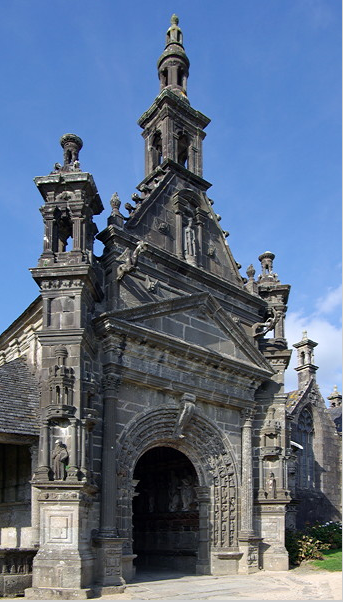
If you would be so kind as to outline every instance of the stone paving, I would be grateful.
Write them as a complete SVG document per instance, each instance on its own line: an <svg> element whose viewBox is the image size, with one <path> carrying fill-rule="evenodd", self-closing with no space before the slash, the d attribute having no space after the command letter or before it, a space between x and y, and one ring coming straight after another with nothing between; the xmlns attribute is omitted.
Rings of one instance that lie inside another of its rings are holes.
<svg viewBox="0 0 343 602"><path fill-rule="evenodd" d="M252 575L214 576L187 576L175 573L148 572L140 574L133 583L128 583L124 592L120 594L104 595L94 600L169 600L290 600L342 600L342 572L318 571L299 567L299 569L278 572L260 571ZM1 602L9 601L13 602L13 598L1 598ZM26 600L22 596L18 599Z"/></svg>
<svg viewBox="0 0 343 602"><path fill-rule="evenodd" d="M318 600L342 600L342 574L338 572L317 571L305 570L297 570L279 572L261 571L252 575L238 575L222 577L208 576L177 576L173 574L158 575L153 573L141 574L134 583L128 584L124 593L110 596L104 596L100 599L143 600Z"/></svg>

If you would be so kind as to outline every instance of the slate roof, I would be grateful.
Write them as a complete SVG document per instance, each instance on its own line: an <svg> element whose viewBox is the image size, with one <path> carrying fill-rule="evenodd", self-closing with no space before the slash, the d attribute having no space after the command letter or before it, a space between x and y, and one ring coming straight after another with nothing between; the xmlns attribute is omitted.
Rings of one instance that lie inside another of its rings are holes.
<svg viewBox="0 0 343 602"><path fill-rule="evenodd" d="M29 369L24 359L19 358L0 366L0 433L9 433L27 435L39 435L39 422L38 418L39 400L39 386L37 381Z"/></svg>

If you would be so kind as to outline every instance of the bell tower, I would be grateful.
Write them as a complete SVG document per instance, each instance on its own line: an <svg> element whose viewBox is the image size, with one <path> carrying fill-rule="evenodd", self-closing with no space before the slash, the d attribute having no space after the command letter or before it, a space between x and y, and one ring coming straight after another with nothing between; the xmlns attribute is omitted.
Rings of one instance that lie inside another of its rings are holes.
<svg viewBox="0 0 343 602"><path fill-rule="evenodd" d="M205 137L204 129L210 121L206 116L191 107L187 95L187 84L190 63L183 46L183 35L179 25L179 18L174 14L171 18L171 25L167 31L165 49L159 59L157 64L160 83L160 93L150 108L143 114L138 123L143 129L143 136L145 140L145 180L149 179L161 165L172 164L183 167L188 171L202 178L203 169L202 164L202 142Z"/></svg>
<svg viewBox="0 0 343 602"><path fill-rule="evenodd" d="M298 357L298 364L295 369L298 374L298 388L302 389L312 380L310 379L316 380L316 372L318 368L314 363L314 355L313 351L318 343L308 338L307 331L303 331L302 337L301 341L292 345L297 349Z"/></svg>

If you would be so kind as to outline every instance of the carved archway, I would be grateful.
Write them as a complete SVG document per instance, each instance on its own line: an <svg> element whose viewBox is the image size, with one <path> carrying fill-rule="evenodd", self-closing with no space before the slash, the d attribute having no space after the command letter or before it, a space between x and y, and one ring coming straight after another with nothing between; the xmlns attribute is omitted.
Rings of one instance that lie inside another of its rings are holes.
<svg viewBox="0 0 343 602"><path fill-rule="evenodd" d="M179 414L179 407L166 407L143 413L128 424L122 433L118 442L117 466L118 486L118 532L125 540L123 551L125 555L132 555L132 500L134 492L133 473L138 460L147 451L155 447L171 447L183 453L193 464L199 482L198 493L201 538L202 542L198 552L199 562L198 571L209 572L210 560L210 550L237 549L238 522L237 509L237 499L238 473L229 441L216 425L196 409L183 436L178 435L176 427Z"/></svg>

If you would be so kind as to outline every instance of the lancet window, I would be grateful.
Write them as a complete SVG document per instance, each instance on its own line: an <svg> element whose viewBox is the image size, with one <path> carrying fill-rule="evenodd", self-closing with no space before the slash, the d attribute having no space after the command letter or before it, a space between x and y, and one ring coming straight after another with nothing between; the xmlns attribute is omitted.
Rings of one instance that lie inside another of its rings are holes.
<svg viewBox="0 0 343 602"><path fill-rule="evenodd" d="M304 449L300 450L299 457L298 484L300 488L312 488L314 485L314 463L313 440L314 429L312 411L307 407L305 407L300 414L298 422L298 432L299 442Z"/></svg>

